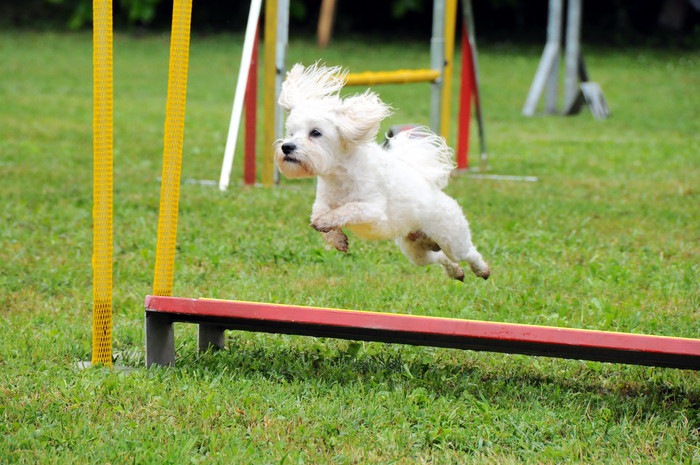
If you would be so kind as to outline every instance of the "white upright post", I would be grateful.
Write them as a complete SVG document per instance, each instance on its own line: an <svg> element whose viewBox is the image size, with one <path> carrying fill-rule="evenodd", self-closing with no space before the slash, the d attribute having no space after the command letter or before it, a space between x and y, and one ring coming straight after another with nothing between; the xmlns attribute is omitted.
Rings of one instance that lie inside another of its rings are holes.
<svg viewBox="0 0 700 465"><path fill-rule="evenodd" d="M219 189L224 191L228 188L240 124L246 88L253 49L261 8L262 0L252 0L247 23L243 49L234 99L231 117L220 178L219 183Z"/></svg>

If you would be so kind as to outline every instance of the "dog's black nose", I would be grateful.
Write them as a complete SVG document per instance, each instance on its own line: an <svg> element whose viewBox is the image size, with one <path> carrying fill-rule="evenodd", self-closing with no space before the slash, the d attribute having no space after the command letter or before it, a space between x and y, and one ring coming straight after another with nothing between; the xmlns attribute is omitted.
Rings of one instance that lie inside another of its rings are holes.
<svg viewBox="0 0 700 465"><path fill-rule="evenodd" d="M296 144L289 142L282 144L281 148L283 153L286 155L288 155L295 151L296 147Z"/></svg>

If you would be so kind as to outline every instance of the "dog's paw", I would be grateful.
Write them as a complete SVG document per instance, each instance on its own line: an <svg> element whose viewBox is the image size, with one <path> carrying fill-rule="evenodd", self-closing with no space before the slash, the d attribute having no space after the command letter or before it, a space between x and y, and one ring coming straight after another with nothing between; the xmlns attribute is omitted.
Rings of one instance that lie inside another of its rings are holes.
<svg viewBox="0 0 700 465"><path fill-rule="evenodd" d="M311 223L311 227L317 231L323 233L329 233L334 228L331 226L325 225L317 223Z"/></svg>
<svg viewBox="0 0 700 465"><path fill-rule="evenodd" d="M333 247L339 251L346 253L348 250L349 243L347 235L339 228L333 228L326 232L323 232L323 237L327 244Z"/></svg>
<svg viewBox="0 0 700 465"><path fill-rule="evenodd" d="M311 227L318 231L322 233L327 233L335 229L339 229L341 225L336 221L335 221L333 216L328 214L324 214L312 220Z"/></svg>
<svg viewBox="0 0 700 465"><path fill-rule="evenodd" d="M482 278L487 281L490 276L491 272L489 265L485 262L481 262L483 263L478 265L472 264L469 265L473 273L478 277Z"/></svg>
<svg viewBox="0 0 700 465"><path fill-rule="evenodd" d="M448 276L453 279L463 282L465 278L465 274L461 266L455 263L448 262L442 264L443 268Z"/></svg>

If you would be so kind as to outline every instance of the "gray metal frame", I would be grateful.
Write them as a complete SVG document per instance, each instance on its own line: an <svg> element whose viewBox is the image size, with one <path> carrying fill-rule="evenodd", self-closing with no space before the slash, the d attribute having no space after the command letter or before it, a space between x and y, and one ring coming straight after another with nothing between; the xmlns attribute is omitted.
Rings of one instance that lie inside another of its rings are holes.
<svg viewBox="0 0 700 465"><path fill-rule="evenodd" d="M547 37L545 48L522 111L525 116L533 116L541 96L545 93L545 114L559 114L570 115L578 113L584 104L588 105L594 117L603 120L610 115L602 90L598 84L588 80L580 42L581 30L582 0L571 0L567 1L564 75L564 106L560 113L557 107L558 96L559 60L561 48L563 17L563 0L549 0L549 7Z"/></svg>
<svg viewBox="0 0 700 465"><path fill-rule="evenodd" d="M442 99L443 77L445 62L445 40L444 36L445 26L445 0L433 0L433 13L432 34L430 44L431 61L430 68L439 71L440 77L431 84L430 124L434 131L438 132L440 127ZM279 0L278 7L278 29L276 49L277 57L276 95L279 95L286 68L286 57L288 41L289 0ZM282 138L284 113L277 104L275 110L275 138ZM279 173L275 169L275 183L279 182Z"/></svg>
<svg viewBox="0 0 700 465"><path fill-rule="evenodd" d="M439 132L441 123L442 97L442 92L444 83L445 53L445 0L435 0L433 3L433 11L432 34L430 44L430 68L440 73L440 77L431 84L431 94L430 123L433 130L437 133Z"/></svg>
<svg viewBox="0 0 700 465"><path fill-rule="evenodd" d="M549 0L549 7L546 45L528 94L522 113L526 116L531 116L535 114L537 105L546 88L546 102L545 113L552 114L557 113L558 79L559 57L561 48L562 22L563 0Z"/></svg>

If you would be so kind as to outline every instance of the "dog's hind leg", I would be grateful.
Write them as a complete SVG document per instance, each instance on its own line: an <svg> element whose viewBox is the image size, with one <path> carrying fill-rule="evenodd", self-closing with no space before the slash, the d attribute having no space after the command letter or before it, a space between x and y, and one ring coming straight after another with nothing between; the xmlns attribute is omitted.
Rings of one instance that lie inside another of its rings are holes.
<svg viewBox="0 0 700 465"><path fill-rule="evenodd" d="M405 256L414 264L420 266L426 266L435 263L439 263L451 278L464 281L464 271L458 264L451 261L434 241L421 231L415 231L410 233L405 237L396 239L397 244Z"/></svg>
<svg viewBox="0 0 700 465"><path fill-rule="evenodd" d="M490 275L490 268L472 242L469 224L457 202L446 194L441 200L440 205L435 210L437 215L423 226L424 233L436 243L450 261L456 263L466 261L475 275L487 280Z"/></svg>

